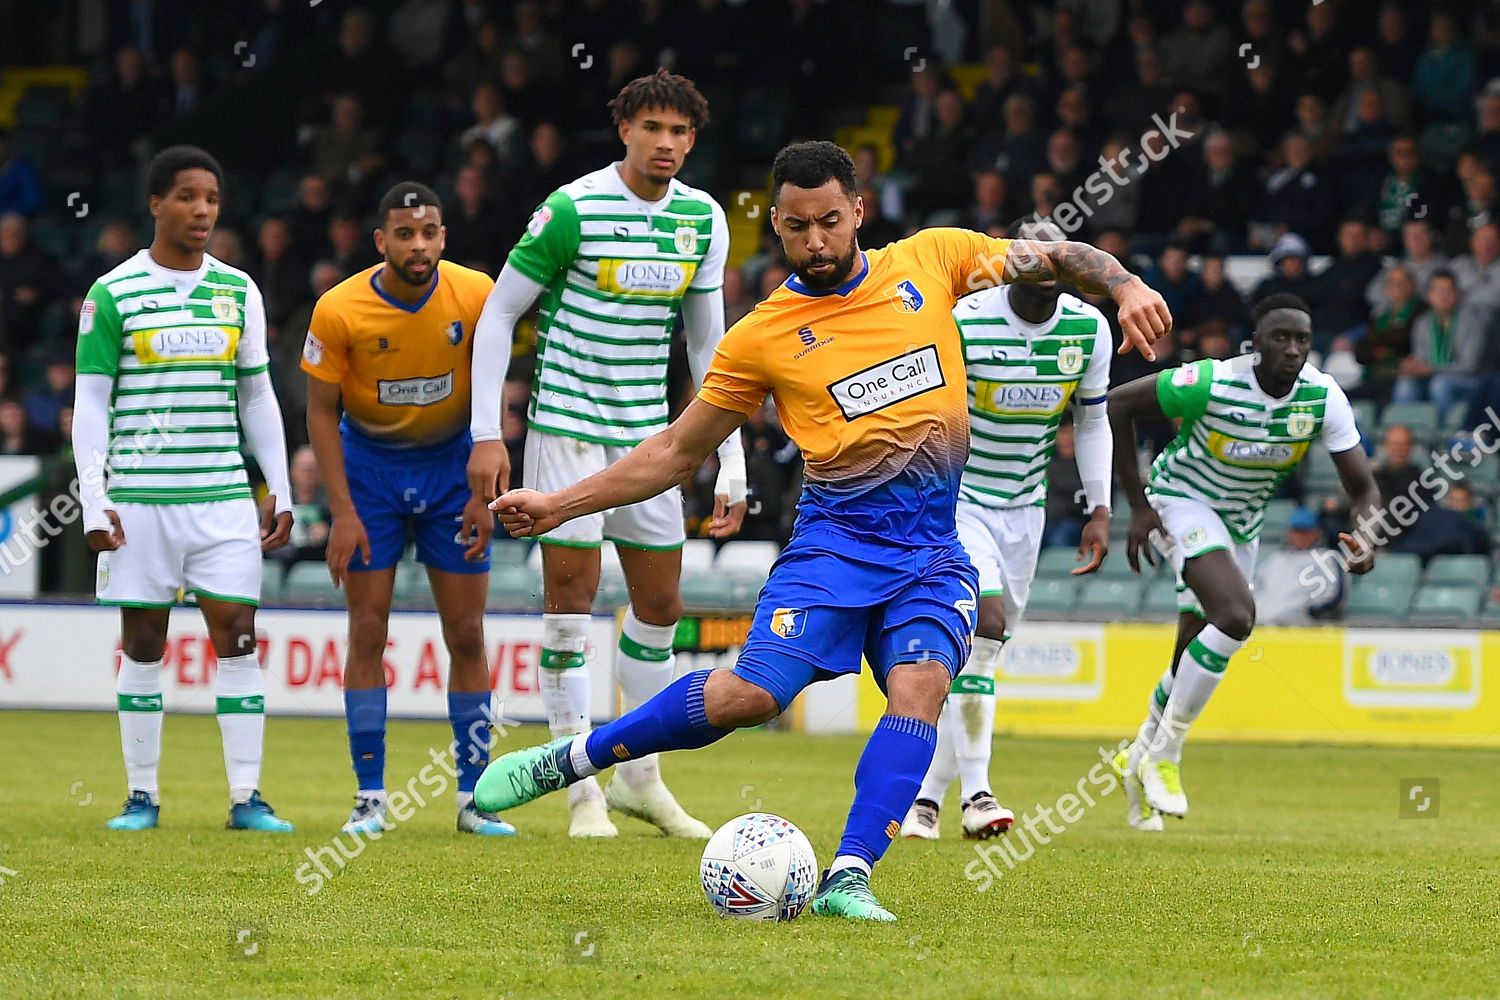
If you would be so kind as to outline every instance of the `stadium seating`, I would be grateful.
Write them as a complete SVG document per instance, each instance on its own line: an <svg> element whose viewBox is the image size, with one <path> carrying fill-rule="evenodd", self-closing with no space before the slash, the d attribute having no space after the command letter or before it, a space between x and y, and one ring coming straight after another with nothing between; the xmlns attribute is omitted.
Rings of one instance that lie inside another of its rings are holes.
<svg viewBox="0 0 1500 1000"><path fill-rule="evenodd" d="M1145 617L1158 618L1162 617L1175 618L1178 611L1175 579L1155 579L1147 585L1141 606L1141 614Z"/></svg>
<svg viewBox="0 0 1500 1000"><path fill-rule="evenodd" d="M1037 578L1070 578L1072 570L1078 566L1076 549L1064 546L1053 546L1042 549L1039 555L1037 570Z"/></svg>
<svg viewBox="0 0 1500 1000"><path fill-rule="evenodd" d="M1090 580L1080 586L1073 611L1083 617L1117 621L1133 618L1142 598L1142 589L1134 580Z"/></svg>
<svg viewBox="0 0 1500 1000"><path fill-rule="evenodd" d="M342 603L342 594L333 586L326 564L320 561L305 561L292 564L287 571L281 596L292 602L325 605Z"/></svg>
<svg viewBox="0 0 1500 1000"><path fill-rule="evenodd" d="M1406 425L1418 439L1430 439L1439 426L1439 416L1435 406L1429 402L1392 402L1381 411L1379 426L1382 432L1393 425Z"/></svg>
<svg viewBox="0 0 1500 1000"><path fill-rule="evenodd" d="M1488 584L1491 576L1491 565L1488 557L1481 555L1438 555L1433 558L1427 567L1424 579L1426 585L1466 586L1481 589Z"/></svg>
<svg viewBox="0 0 1500 1000"><path fill-rule="evenodd" d="M710 539L688 538L682 549L682 574L685 579L700 573L706 574L710 572L716 555L716 544Z"/></svg>
<svg viewBox="0 0 1500 1000"><path fill-rule="evenodd" d="M1419 589L1412 602L1408 620L1409 624L1434 625L1472 625L1477 615L1483 591L1471 587L1428 584Z"/></svg>
<svg viewBox="0 0 1500 1000"><path fill-rule="evenodd" d="M743 540L730 540L720 549L714 564L715 572L726 573L748 577L757 577L763 581L769 574L771 568L780 552L779 546L773 541Z"/></svg>
<svg viewBox="0 0 1500 1000"><path fill-rule="evenodd" d="M1043 615L1065 615L1072 612L1077 585L1071 578L1039 578L1033 583L1028 602L1028 610Z"/></svg>

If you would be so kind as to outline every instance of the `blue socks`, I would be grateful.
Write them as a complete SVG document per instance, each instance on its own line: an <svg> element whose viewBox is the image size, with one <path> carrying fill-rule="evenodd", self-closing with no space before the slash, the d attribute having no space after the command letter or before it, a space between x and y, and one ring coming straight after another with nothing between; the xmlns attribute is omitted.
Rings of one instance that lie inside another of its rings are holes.
<svg viewBox="0 0 1500 1000"><path fill-rule="evenodd" d="M713 727L708 723L704 706L703 687L711 671L703 670L685 675L669 685L636 709L592 731L586 739L586 750L590 765L601 770L623 761L665 751L702 748L718 741L731 731Z"/></svg>
<svg viewBox="0 0 1500 1000"><path fill-rule="evenodd" d="M490 692L450 692L447 697L449 717L454 737L455 765L458 771L458 792L472 793L480 776L489 762L490 726Z"/></svg>
<svg viewBox="0 0 1500 1000"><path fill-rule="evenodd" d="M385 735L387 708L387 689L383 687L368 689L346 689L344 693L346 719L351 757L360 792L378 791L384 789Z"/></svg>
<svg viewBox="0 0 1500 1000"><path fill-rule="evenodd" d="M937 737L936 727L926 722L908 717L884 715L872 732L854 773L855 795L836 856L859 858L869 866L878 861L899 832L904 816L915 800L921 781L933 758Z"/></svg>

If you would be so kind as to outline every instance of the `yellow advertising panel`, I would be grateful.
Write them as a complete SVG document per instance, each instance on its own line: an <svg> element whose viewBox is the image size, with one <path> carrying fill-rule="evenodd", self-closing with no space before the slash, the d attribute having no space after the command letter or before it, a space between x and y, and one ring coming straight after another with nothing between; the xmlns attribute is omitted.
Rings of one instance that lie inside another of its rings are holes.
<svg viewBox="0 0 1500 1000"><path fill-rule="evenodd" d="M1193 728L1194 740L1498 747L1500 736L1500 638L1490 632L1344 628L1260 628L1229 666L1221 686ZM996 681L997 734L1117 739L1132 735L1144 717L1151 692L1171 658L1176 630L1171 625L1026 623L1007 647ZM856 727L868 731L883 712L885 702L866 670L859 691ZM1483 684L1487 667L1492 682Z"/></svg>

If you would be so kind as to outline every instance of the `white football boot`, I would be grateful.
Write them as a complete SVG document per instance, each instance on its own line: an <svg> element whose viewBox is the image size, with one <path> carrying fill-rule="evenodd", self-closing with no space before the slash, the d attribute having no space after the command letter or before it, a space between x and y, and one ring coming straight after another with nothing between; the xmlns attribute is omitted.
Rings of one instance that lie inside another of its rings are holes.
<svg viewBox="0 0 1500 1000"><path fill-rule="evenodd" d="M918 799L909 810L901 827L900 833L905 838L931 840L939 840L939 805L927 799Z"/></svg>

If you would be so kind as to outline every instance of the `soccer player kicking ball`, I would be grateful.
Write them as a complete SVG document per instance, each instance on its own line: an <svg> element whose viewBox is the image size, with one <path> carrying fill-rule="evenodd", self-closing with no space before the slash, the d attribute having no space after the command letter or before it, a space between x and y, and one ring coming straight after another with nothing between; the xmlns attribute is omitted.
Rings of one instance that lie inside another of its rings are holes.
<svg viewBox="0 0 1500 1000"><path fill-rule="evenodd" d="M163 717L161 667L171 610L182 587L196 596L217 658L216 703L231 801L227 828L288 833L293 825L277 816L258 791L264 734L264 683L256 646L255 613L260 594L262 553L281 547L290 539L292 515L283 423L268 373L265 311L261 294L251 277L204 252L219 214L223 170L213 157L197 147L174 146L158 153L148 166L148 207L156 222L153 242L94 282L80 310L73 440L88 545L98 554L96 601L121 608L121 660L116 678L122 746L130 791L123 812L106 824L117 831L155 828L159 817L158 775ZM241 435L268 481L269 493L258 513L241 453Z"/></svg>
<svg viewBox="0 0 1500 1000"><path fill-rule="evenodd" d="M300 364L308 376L308 431L333 513L326 558L333 583L344 588L348 612L348 639L344 679L347 732L359 792L343 832L366 835L389 827L384 777L387 692L383 662L396 571L410 532L429 581L450 659L448 704L458 778L456 797L458 831L487 836L514 835L513 826L473 806L473 786L488 760L490 677L483 650L483 621L494 519L485 499L470 492L467 479L470 364L474 328L493 282L483 273L441 259L445 235L439 198L425 185L403 181L381 197L373 240L384 261L348 278L325 293L315 305Z"/></svg>
<svg viewBox="0 0 1500 1000"><path fill-rule="evenodd" d="M559 490L601 470L668 424L667 372L674 326L680 311L694 385L701 384L725 328L721 283L729 238L724 212L712 197L675 179L708 116L707 102L689 80L660 70L627 84L609 105L626 152L623 160L583 176L551 194L537 209L499 276L475 336L470 485L490 500L508 487L508 458L501 437L501 405L515 322L540 298L538 357L528 417L524 485L546 492ZM679 584L684 533L681 493L673 483L669 489L580 517L542 536L544 599L541 691L553 736L571 736L589 728L591 692L584 647L601 571L601 544L613 540L631 594L615 658L626 709L636 707L664 688L673 677L673 639L682 609ZM604 792L591 777L569 788L571 837L614 837L608 809L652 823L668 835L706 839L712 831L682 809L661 778L657 759L650 755L624 763ZM745 513L746 471L738 433L722 443L711 535L722 539L738 532Z"/></svg>
<svg viewBox="0 0 1500 1000"><path fill-rule="evenodd" d="M863 213L850 156L830 142L806 142L785 147L774 160L772 225L795 274L725 335L697 398L676 421L600 473L552 494L523 489L506 493L495 504L506 530L523 537L552 531L572 518L652 497L680 480L773 395L784 427L803 452L807 472L796 528L761 594L741 656L734 669L688 673L640 707L593 731L506 755L490 765L475 792L483 808L509 809L620 763L651 753L708 746L735 729L764 723L782 713L808 683L858 671L864 654L889 702L854 772L855 795L842 841L812 905L816 913L871 920L895 920L870 892L870 871L895 836L932 758L938 717L952 680L969 656L980 583L957 538L953 513L968 442L963 348L950 312L960 294L1000 281L1059 281L1115 295L1129 342L1145 351L1171 324L1163 300L1106 254L1080 243L1013 242L955 229L931 229L880 250L860 251L856 237Z"/></svg>
<svg viewBox="0 0 1500 1000"><path fill-rule="evenodd" d="M994 287L961 299L953 312L962 339L968 379L970 448L959 485L956 521L959 540L979 575L979 600L973 652L954 681L938 726L937 748L917 798L901 828L908 838L939 839L939 805L955 776L960 779L963 836L983 840L1007 831L1014 814L995 800L989 775L994 717L994 678L1004 643L1021 619L1035 572L1044 527L1048 472L1059 427L1070 402L1074 403L1077 461L1089 511L1079 549L1078 575L1096 571L1108 551L1112 443L1106 413L1112 341L1108 322L1100 311L1050 281ZM1050 243L1067 239L1061 229L1048 221L1012 225L1009 236Z"/></svg>
<svg viewBox="0 0 1500 1000"><path fill-rule="evenodd" d="M1180 613L1174 658L1151 695L1147 715L1134 742L1114 758L1127 790L1128 824L1141 831L1162 831L1161 814L1185 816L1188 805L1179 770L1184 737L1217 687L1232 656L1246 643L1254 624L1255 608L1250 585L1266 503L1315 441L1328 449L1360 521L1378 514L1379 499L1349 403L1334 379L1307 363L1313 329L1307 305L1294 295L1272 294L1253 309L1253 354L1226 360L1207 359L1137 380L1110 392L1108 408L1113 431L1116 470L1132 509L1126 555L1137 573L1141 554L1155 566L1154 535L1177 574ZM1182 421L1176 436L1154 462L1144 487L1135 456L1135 422L1168 417ZM1373 568L1374 550L1341 533L1347 551L1361 553L1348 563L1348 571L1360 575Z"/></svg>

